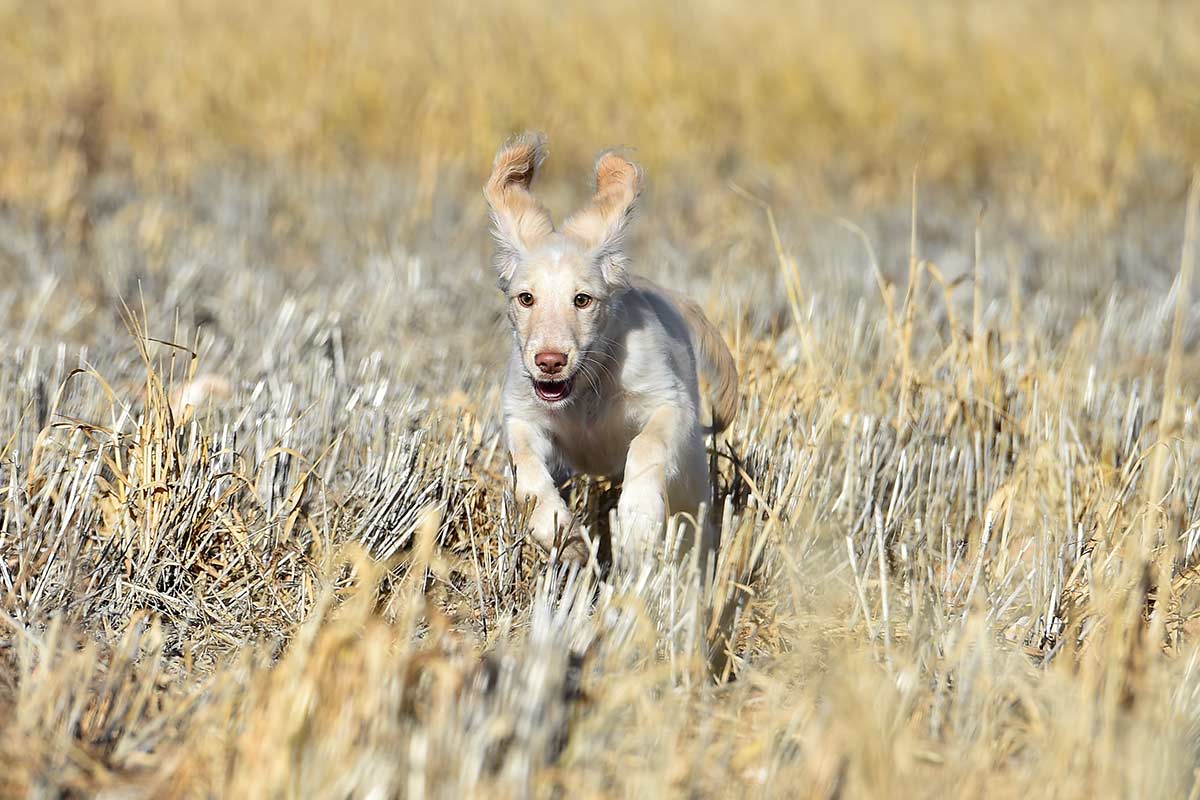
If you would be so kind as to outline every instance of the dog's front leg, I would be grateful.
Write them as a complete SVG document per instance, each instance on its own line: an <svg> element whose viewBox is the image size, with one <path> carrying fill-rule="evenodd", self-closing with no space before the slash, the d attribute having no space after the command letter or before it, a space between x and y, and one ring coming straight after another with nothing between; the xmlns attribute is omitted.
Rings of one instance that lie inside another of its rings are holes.
<svg viewBox="0 0 1200 800"><path fill-rule="evenodd" d="M561 533L569 528L572 515L561 497L548 467L553 455L553 443L543 431L521 420L508 419L507 426L510 453L515 471L516 495L519 502L533 501L535 505L530 520L531 529L535 540L548 551L553 548ZM565 546L563 556L576 558L578 548Z"/></svg>
<svg viewBox="0 0 1200 800"><path fill-rule="evenodd" d="M651 547L663 530L668 510L668 477L686 465L681 462L685 421L681 410L664 406L654 412L640 433L631 441L626 458L623 484L618 506L618 521L623 535L630 544L639 547Z"/></svg>

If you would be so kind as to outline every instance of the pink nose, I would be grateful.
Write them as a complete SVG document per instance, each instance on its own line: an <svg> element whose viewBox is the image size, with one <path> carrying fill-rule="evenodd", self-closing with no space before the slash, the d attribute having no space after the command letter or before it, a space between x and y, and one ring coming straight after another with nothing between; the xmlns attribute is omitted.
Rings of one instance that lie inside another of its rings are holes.
<svg viewBox="0 0 1200 800"><path fill-rule="evenodd" d="M567 365L567 355L563 353L551 352L543 352L537 354L535 358L535 363L542 372L549 375L553 375L558 373Z"/></svg>

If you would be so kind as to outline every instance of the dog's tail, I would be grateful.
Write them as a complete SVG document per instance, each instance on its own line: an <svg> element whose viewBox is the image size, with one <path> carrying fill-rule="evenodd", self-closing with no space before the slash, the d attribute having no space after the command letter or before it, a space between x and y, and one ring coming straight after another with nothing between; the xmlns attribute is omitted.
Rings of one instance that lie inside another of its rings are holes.
<svg viewBox="0 0 1200 800"><path fill-rule="evenodd" d="M674 300L690 331L693 348L695 352L701 385L711 409L711 423L709 433L720 433L730 425L739 408L738 377L735 360L720 333L696 302L683 295L672 293Z"/></svg>

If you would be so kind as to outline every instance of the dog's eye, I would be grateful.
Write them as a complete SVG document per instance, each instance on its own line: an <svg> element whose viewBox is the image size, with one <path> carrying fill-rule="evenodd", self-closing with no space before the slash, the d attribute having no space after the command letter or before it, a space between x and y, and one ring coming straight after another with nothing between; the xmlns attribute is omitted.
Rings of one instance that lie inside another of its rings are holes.
<svg viewBox="0 0 1200 800"><path fill-rule="evenodd" d="M517 299L520 304L525 307L531 307L534 303L534 298L532 294L528 292L522 292L517 295Z"/></svg>
<svg viewBox="0 0 1200 800"><path fill-rule="evenodd" d="M581 309L587 308L592 303L593 299L592 297L586 294L581 293L574 296L574 304L576 308Z"/></svg>

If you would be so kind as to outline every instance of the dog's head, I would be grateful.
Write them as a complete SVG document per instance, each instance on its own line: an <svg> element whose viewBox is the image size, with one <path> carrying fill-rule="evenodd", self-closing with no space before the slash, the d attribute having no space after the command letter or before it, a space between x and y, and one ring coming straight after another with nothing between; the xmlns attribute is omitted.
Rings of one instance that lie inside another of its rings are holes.
<svg viewBox="0 0 1200 800"><path fill-rule="evenodd" d="M529 191L536 173L546 155L546 140L541 134L526 133L505 144L496 155L493 172L483 191L491 208L499 285L508 299L508 312L519 347L522 364L540 401L553 406L568 401L578 374L596 379L588 363L605 349L604 330L615 300L627 286L626 261L622 245L625 228L640 190L642 175L638 166L612 151L601 155L596 164L596 192L590 203L566 220L561 231L556 231L550 215Z"/></svg>

